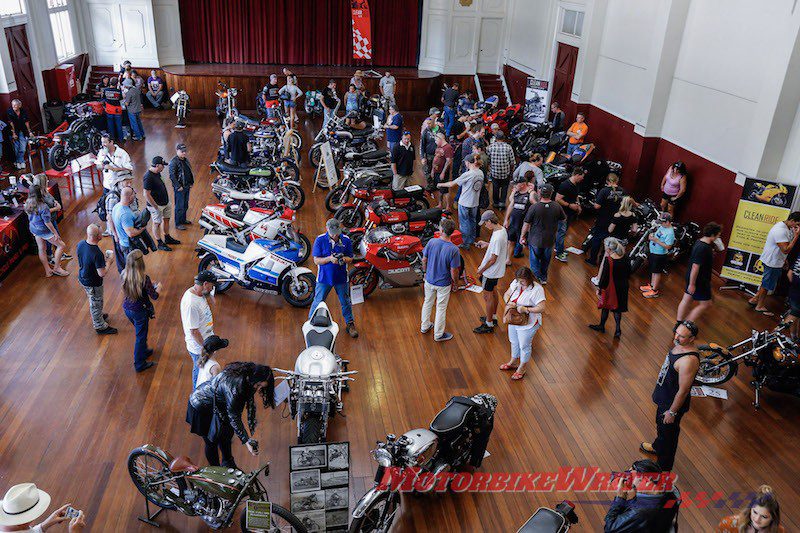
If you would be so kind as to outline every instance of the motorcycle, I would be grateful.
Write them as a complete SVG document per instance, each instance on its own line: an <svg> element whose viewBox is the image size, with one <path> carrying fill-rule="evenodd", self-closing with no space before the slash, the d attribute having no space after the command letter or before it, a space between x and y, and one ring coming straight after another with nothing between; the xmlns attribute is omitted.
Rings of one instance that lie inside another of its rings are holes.
<svg viewBox="0 0 800 533"><path fill-rule="evenodd" d="M315 90L310 90L305 92L305 96L304 103L305 111L309 117L313 118L316 116L321 116L323 112L322 99L322 92Z"/></svg>
<svg viewBox="0 0 800 533"><path fill-rule="evenodd" d="M175 128L186 128L186 120L190 112L189 105L190 98L188 93L185 90L181 89L174 94L171 99L173 106L176 111L177 122Z"/></svg>
<svg viewBox="0 0 800 533"><path fill-rule="evenodd" d="M174 458L167 452L154 445L147 444L131 451L127 461L128 472L135 486L148 501L163 509L176 510L188 516L199 516L211 529L222 529L230 525L240 504L247 501L270 502L267 490L258 478L262 472L265 478L269 475L269 462L249 473L226 467L214 466L198 467L186 455ZM293 530L297 532L307 532L306 528L296 516L288 510L273 503L271 517L272 531ZM240 524L242 532L249 531L246 527L246 514L243 509L240 515Z"/></svg>
<svg viewBox="0 0 800 533"><path fill-rule="evenodd" d="M458 396L451 398L430 424L429 429L420 428L409 431L398 438L390 433L384 442L378 442L371 455L378 464L373 487L357 502L353 512L349 532L387 532L391 527L400 505L399 484L384 483L384 476L388 468L418 468L417 480L421 474L439 474L459 471L467 467L480 467L492 429L498 400L490 394L478 394L471 397Z"/></svg>
<svg viewBox="0 0 800 533"><path fill-rule="evenodd" d="M221 81L218 81L219 89L214 93L217 97L216 112L217 116L220 121L227 117L235 117L239 115L236 105L236 98L238 94L238 88L230 87Z"/></svg>
<svg viewBox="0 0 800 533"><path fill-rule="evenodd" d="M209 270L217 276L217 292L223 293L230 289L235 283L246 289L269 294L281 294L290 305L297 307L308 307L313 301L316 279L311 270L296 265L301 260L302 246L278 233L275 240L255 239L244 245L237 237L226 235L209 235L204 236L198 243L196 251L200 260L198 271Z"/></svg>
<svg viewBox="0 0 800 533"><path fill-rule="evenodd" d="M228 204L212 204L205 207L202 212L199 223L209 234L234 236L241 244L246 244L249 240L258 239L277 240L279 235L300 246L297 260L297 264L304 264L311 252L311 244L308 238L293 226L295 215L293 210L280 208L273 210L256 207L249 208L238 203Z"/></svg>
<svg viewBox="0 0 800 533"><path fill-rule="evenodd" d="M350 202L355 192L359 190L386 187L392 182L393 174L390 164L382 164L370 168L354 170L347 168L343 169L344 178L331 188L327 194L325 200L325 205L327 210L334 213L344 205Z"/></svg>
<svg viewBox="0 0 800 533"><path fill-rule="evenodd" d="M384 175L391 172L391 164L388 151L384 150L378 150L369 152L346 152L343 157L344 163L341 169L344 178L336 180L336 184L331 189L326 197L326 208L333 213L346 200L341 197L347 190L346 184L356 178L369 175ZM321 175L317 182L327 185L323 188L329 188L327 171L324 165L319 168ZM337 170L337 178L340 171Z"/></svg>
<svg viewBox="0 0 800 533"><path fill-rule="evenodd" d="M638 271L649 257L649 236L660 227L659 217L660 213L649 198L637 206L635 210L639 216L639 230L630 241L636 240L629 253L631 273ZM667 252L667 256L670 261L674 261L691 249L700 234L700 226L693 222L683 224L674 223L675 242L672 248Z"/></svg>
<svg viewBox="0 0 800 533"><path fill-rule="evenodd" d="M328 122L327 127L320 131L315 138L315 142L309 151L309 160L314 167L318 167L321 160L321 147L326 142L330 142L334 160L337 164L341 163L342 158L346 152L370 152L378 150L377 140L381 138L381 129L376 130L369 126L362 130L348 128L344 125L343 118L335 117Z"/></svg>
<svg viewBox="0 0 800 533"><path fill-rule="evenodd" d="M347 382L355 380L351 376L358 371L348 371L348 362L334 353L339 327L331 318L329 308L322 301L302 327L306 349L299 354L293 371L274 368L289 383L290 393L289 398L290 416L298 422L298 444L307 444L325 442L326 432L330 418L337 414L341 414L343 409L342 392L348 390Z"/></svg>
<svg viewBox="0 0 800 533"><path fill-rule="evenodd" d="M274 197L276 202L281 198L290 209L299 210L305 203L305 192L297 181L290 179L282 172L281 167L275 169L269 166L255 167L240 167L218 162L211 166L221 174L212 183L212 192L219 198L234 191L239 193ZM251 199L242 196L233 199Z"/></svg>
<svg viewBox="0 0 800 533"><path fill-rule="evenodd" d="M411 235L419 237L424 246L438 232L440 220L447 216L442 209L434 208L410 213L405 210L389 206L385 201L375 201L366 208L367 223L362 227L355 227L348 230L348 234L351 239L354 250L360 250L360 244L366 235L376 228L381 227L396 235Z"/></svg>
<svg viewBox="0 0 800 533"><path fill-rule="evenodd" d="M251 136L258 133L271 132L280 140L281 145L286 134L289 134L291 146L299 152L302 147L302 137L298 131L289 128L289 124L283 112L277 107L274 112L265 117L260 120L252 119L241 114L237 117L244 122L244 132ZM297 159L299 163L299 154Z"/></svg>
<svg viewBox="0 0 800 533"><path fill-rule="evenodd" d="M424 280L424 272L422 264L422 253L424 248L420 238L409 235L395 235L386 229L378 228L368 233L359 243L359 250L357 256L364 258L354 262L349 274L350 286L363 286L363 296L368 297L376 288L387 289L419 286ZM452 243L459 245L463 242L461 232L455 231L451 237ZM462 258L461 270L464 267Z"/></svg>
<svg viewBox="0 0 800 533"><path fill-rule="evenodd" d="M716 386L727 382L737 374L740 363L753 369L751 385L756 393L753 404L756 409L760 408L760 390L765 387L773 391L800 397L800 346L781 331L788 329L789 323L782 321L774 330L760 331L753 330L751 336L740 342L726 348L714 343L698 346L701 353L699 369L694 382L700 385L711 385Z"/></svg>
<svg viewBox="0 0 800 533"><path fill-rule="evenodd" d="M515 150L515 152L525 159L530 155L538 151L540 147L546 145L550 136L551 130L549 123L535 123L521 122L511 128L509 136L510 143Z"/></svg>
<svg viewBox="0 0 800 533"><path fill-rule="evenodd" d="M484 113L483 118L484 124L489 125L497 123L502 131L507 134L511 128L517 125L523 119L523 108L521 104L512 104L503 109Z"/></svg>
<svg viewBox="0 0 800 533"><path fill-rule="evenodd" d="M69 161L90 152L96 156L101 147L101 133L93 124L94 118L98 113L95 109L94 102L90 102L71 106L70 114L75 117L66 128L52 136L52 145L48 151L48 162L53 170L62 171L69 165Z"/></svg>
<svg viewBox="0 0 800 533"><path fill-rule="evenodd" d="M366 216L363 210L365 205L377 200L385 201L389 206L415 211L421 211L429 208L429 203L425 195L425 191L420 185L412 185L399 190L392 189L390 185L378 185L370 179L360 183L356 182L350 184L349 194L353 196L353 201L344 203L335 212L334 217L342 222L343 226L347 228L357 227L364 224Z"/></svg>
<svg viewBox="0 0 800 533"><path fill-rule="evenodd" d="M575 511L575 506L570 500L564 500L553 509L545 507L539 507L534 514L516 533L564 533L568 532L571 526L578 523L578 517Z"/></svg>
<svg viewBox="0 0 800 533"><path fill-rule="evenodd" d="M781 207L786 205L788 197L788 190L786 186L782 184L767 184L756 182L753 189L750 193L748 199L753 201L757 201Z"/></svg>

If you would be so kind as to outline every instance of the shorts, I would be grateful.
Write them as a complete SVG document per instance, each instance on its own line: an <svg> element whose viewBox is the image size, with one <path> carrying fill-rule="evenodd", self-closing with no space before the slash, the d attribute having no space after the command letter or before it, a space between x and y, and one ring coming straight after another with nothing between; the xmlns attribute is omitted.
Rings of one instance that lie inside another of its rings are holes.
<svg viewBox="0 0 800 533"><path fill-rule="evenodd" d="M764 273L762 274L761 287L770 292L775 290L782 274L782 268L777 268L771 267L764 265Z"/></svg>
<svg viewBox="0 0 800 533"><path fill-rule="evenodd" d="M662 192L662 199L667 201L669 205L675 205L677 201L678 200L673 199L673 195L670 195Z"/></svg>
<svg viewBox="0 0 800 533"><path fill-rule="evenodd" d="M155 206L147 205L147 210L150 212L152 221L156 224L162 223L164 218L171 218L172 208L171 202L166 205L162 206Z"/></svg>
<svg viewBox="0 0 800 533"><path fill-rule="evenodd" d="M289 100L285 102L285 106L288 108L295 108L296 106L296 102L291 100Z"/></svg>
<svg viewBox="0 0 800 533"><path fill-rule="evenodd" d="M667 264L667 254L655 254L651 252L649 255L649 272L652 274L662 274Z"/></svg>
<svg viewBox="0 0 800 533"><path fill-rule="evenodd" d="M486 291L490 292L494 290L499 282L499 278L489 278L485 276L481 276L482 288Z"/></svg>
<svg viewBox="0 0 800 533"><path fill-rule="evenodd" d="M36 237L38 237L46 241L49 241L55 238L54 234L48 230L47 231L39 233L32 231L30 232Z"/></svg>
<svg viewBox="0 0 800 533"><path fill-rule="evenodd" d="M694 301L709 301L712 299L711 290L711 286L704 287L696 286L695 292L691 296ZM688 294L688 286L684 293Z"/></svg>

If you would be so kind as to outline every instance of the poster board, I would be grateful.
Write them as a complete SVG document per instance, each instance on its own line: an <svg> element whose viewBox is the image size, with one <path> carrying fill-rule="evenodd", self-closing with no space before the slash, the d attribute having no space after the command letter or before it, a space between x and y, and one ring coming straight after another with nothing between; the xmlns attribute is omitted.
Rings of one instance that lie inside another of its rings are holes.
<svg viewBox="0 0 800 533"><path fill-rule="evenodd" d="M768 232L776 223L786 220L790 212L796 192L796 186L782 184L754 178L746 178L736 214L721 273L721 277L745 284L760 286L763 269L760 259Z"/></svg>
<svg viewBox="0 0 800 533"><path fill-rule="evenodd" d="M290 446L290 509L303 523L309 532L323 532L346 531L349 523L349 491L350 469L349 442L324 443Z"/></svg>
<svg viewBox="0 0 800 533"><path fill-rule="evenodd" d="M330 143L330 141L327 141L320 146L321 152L320 163L316 171L315 178L315 189L318 184L324 188L335 186L338 182L338 174Z"/></svg>
<svg viewBox="0 0 800 533"><path fill-rule="evenodd" d="M549 82L545 80L539 80L532 77L527 77L526 86L524 108L524 121L531 123L542 123L547 121L549 100Z"/></svg>

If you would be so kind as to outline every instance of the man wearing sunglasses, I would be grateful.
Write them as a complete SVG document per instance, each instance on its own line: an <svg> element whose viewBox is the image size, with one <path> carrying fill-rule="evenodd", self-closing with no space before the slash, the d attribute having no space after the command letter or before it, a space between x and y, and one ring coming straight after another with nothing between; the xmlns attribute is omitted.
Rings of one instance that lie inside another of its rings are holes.
<svg viewBox="0 0 800 533"><path fill-rule="evenodd" d="M635 532L668 533L671 529L678 512L679 492L669 484L668 474L663 474L660 465L652 460L646 459L634 462L628 471L621 473L618 491L605 517L603 533L631 533Z"/></svg>

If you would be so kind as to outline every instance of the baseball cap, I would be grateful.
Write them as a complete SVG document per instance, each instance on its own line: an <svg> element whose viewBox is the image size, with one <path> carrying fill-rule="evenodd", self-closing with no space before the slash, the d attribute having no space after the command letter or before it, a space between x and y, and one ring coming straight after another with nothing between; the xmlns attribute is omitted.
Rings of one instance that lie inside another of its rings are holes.
<svg viewBox="0 0 800 533"><path fill-rule="evenodd" d="M429 115L438 114L440 114L440 110L436 107L431 107L429 110Z"/></svg>
<svg viewBox="0 0 800 533"><path fill-rule="evenodd" d="M162 165L166 165L166 161L164 160L162 156L155 156L152 160L151 165L153 166Z"/></svg>
<svg viewBox="0 0 800 533"><path fill-rule="evenodd" d="M474 164L476 159L474 154L469 154L465 159L464 157L464 161L471 164Z"/></svg>
<svg viewBox="0 0 800 533"><path fill-rule="evenodd" d="M487 210L482 213L479 223L480 226L483 226L487 222L491 221L493 223L498 224L498 217L492 210Z"/></svg>
<svg viewBox="0 0 800 533"><path fill-rule="evenodd" d="M176 151L186 151L187 149L187 148L186 144L182 143L178 143L176 146Z"/></svg>
<svg viewBox="0 0 800 533"><path fill-rule="evenodd" d="M500 140L505 139L505 135L502 131L498 131L494 134L494 138L498 140Z"/></svg>
<svg viewBox="0 0 800 533"><path fill-rule="evenodd" d="M554 193L554 188L551 184L548 183L544 184L540 187L540 193L544 196L548 197L552 197L553 191Z"/></svg>
<svg viewBox="0 0 800 533"><path fill-rule="evenodd" d="M672 220L672 216L670 213L666 212L661 212L658 217L660 222L671 222Z"/></svg>
<svg viewBox="0 0 800 533"><path fill-rule="evenodd" d="M331 236L337 236L342 233L341 222L335 218L331 218L326 223L326 228Z"/></svg>
<svg viewBox="0 0 800 533"><path fill-rule="evenodd" d="M209 270L205 270L195 275L195 284L202 284L207 282L216 284L217 279L215 274Z"/></svg>
<svg viewBox="0 0 800 533"><path fill-rule="evenodd" d="M211 354L218 350L228 347L229 343L228 339L223 339L216 335L210 335L203 343L203 347L205 351Z"/></svg>

